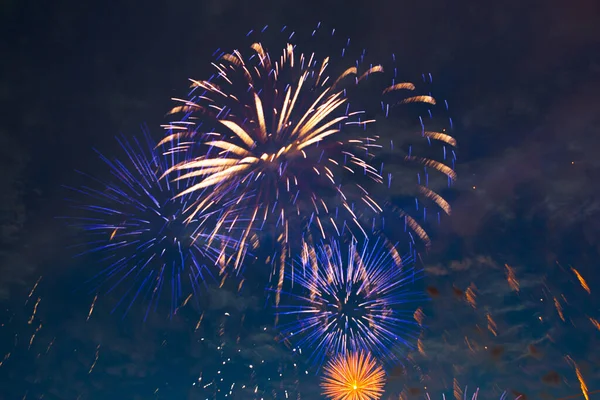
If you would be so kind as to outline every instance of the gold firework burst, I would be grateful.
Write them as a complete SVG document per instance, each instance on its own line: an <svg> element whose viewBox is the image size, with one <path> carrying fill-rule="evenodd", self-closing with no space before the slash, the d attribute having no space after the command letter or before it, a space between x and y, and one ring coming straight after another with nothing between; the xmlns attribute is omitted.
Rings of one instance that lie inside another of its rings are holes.
<svg viewBox="0 0 600 400"><path fill-rule="evenodd" d="M330 58L317 62L314 55L295 54L293 45L288 44L279 58L271 56L258 42L251 46L255 56L247 59L237 51L222 56L218 64L212 64L219 70L215 81L192 81L193 89L203 93L190 100L174 99L184 104L173 109L171 113L185 113L184 119L165 126L172 131L161 143L177 143L172 151L185 151L199 143L206 145L201 155L174 166L168 173L182 170L184 179L198 177L198 183L185 189L180 196L195 192L204 193L192 207L188 220L210 205L219 204L223 207L222 218L234 219L241 230L240 248L244 248L252 231L259 227L271 216L280 230L277 234L279 241L288 247L290 230L295 230L295 221L299 219L313 226L322 238L355 227L357 235L368 235L354 207L357 202L377 214L383 210L367 191L351 180L341 179L346 174L366 176L377 183L384 183L380 173L369 163L377 138L361 134L339 137L344 127L363 126L375 121L364 119L362 111L350 111L344 89L357 85L372 73L382 72L381 66L372 66L362 73L353 65L333 80L326 73ZM209 121L211 128L205 131L206 123L200 132L199 122ZM235 216L234 208L245 211L245 216ZM345 213L341 219L337 213Z"/></svg>
<svg viewBox="0 0 600 400"><path fill-rule="evenodd" d="M377 400L382 396L385 383L385 373L382 367L378 363L369 353L361 352L338 356L327 364L324 370L324 374L321 385L324 395L333 400Z"/></svg>
<svg viewBox="0 0 600 400"><path fill-rule="evenodd" d="M378 136L363 128L376 121L366 116L365 111L352 109L354 103L353 91L371 75L384 73L382 66L373 64L361 70L362 63L351 64L338 75L328 76L330 57L318 60L314 53L297 53L293 44L287 44L279 55L270 53L259 43L253 43L249 58L237 50L221 56L213 64L217 73L209 80L191 80L192 92L189 99L173 99L180 104L170 112L184 117L165 126L170 131L160 144L171 142L173 152L189 152L188 160L174 166L165 175L176 172L179 179L196 178L196 184L188 186L179 196L198 194L196 201L188 205L188 221L192 221L196 214L215 206L219 209L219 219L214 231L231 236L239 246L233 269L241 267L247 243L257 244L258 231L270 231L260 234L281 244L281 256L269 258L266 262L273 265L272 277L278 277L278 286L281 290L285 262L289 254L302 248L305 238L325 240L332 236L368 237L375 230L380 230L375 221L381 217L384 208L379 199L371 194L375 190L384 189L383 165L378 169L373 166L382 147ZM381 95L400 97L394 104L422 103L434 106L436 100L432 96L414 95L405 98L401 93L411 93L416 87L407 82L385 87ZM430 170L436 170L454 180L455 172L444 163L408 154L406 161L422 164ZM389 207L426 243L430 242L427 233L415 219L396 207ZM419 187L419 195L432 201L447 213L451 212L449 204L425 185ZM423 131L422 137L453 147L457 142L444 132ZM387 175L387 186L391 181L391 174Z"/></svg>

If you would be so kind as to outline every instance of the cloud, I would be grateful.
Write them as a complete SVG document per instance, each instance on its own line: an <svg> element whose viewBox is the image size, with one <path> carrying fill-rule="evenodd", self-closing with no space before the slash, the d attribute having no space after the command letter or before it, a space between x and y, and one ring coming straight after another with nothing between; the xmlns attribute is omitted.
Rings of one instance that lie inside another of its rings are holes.
<svg viewBox="0 0 600 400"><path fill-rule="evenodd" d="M600 195L596 185L592 185L592 178L600 168L596 155L600 148L600 142L592 132L597 131L599 120L594 110L600 106L596 93L600 90L600 73L589 71L586 79L577 79L568 90L556 95L549 94L548 104L543 111L527 116L527 120L534 118L537 125L522 133L522 139L507 148L499 147L499 152L492 157L459 163L459 171L461 196L454 205L453 228L462 235L474 235L491 215L505 213L504 218L514 217L513 212L516 201L526 201L527 213L519 218L531 218L537 215L546 215L551 223L566 228L573 225L594 225L600 207L597 200ZM469 124L478 129L485 128L485 119L473 116L474 120ZM492 115L497 114L486 105L482 105ZM475 156L478 149L473 147L470 157ZM515 134L498 132L498 136ZM504 124L506 130L515 129ZM592 230L599 231L595 225Z"/></svg>
<svg viewBox="0 0 600 400"><path fill-rule="evenodd" d="M234 310L239 312L243 312L247 310L255 310L260 309L259 300L258 296L255 295L241 294L233 289L228 289L218 288L214 286L209 286L207 296L209 300L210 308L214 310Z"/></svg>
<svg viewBox="0 0 600 400"><path fill-rule="evenodd" d="M585 309L578 306L587 294L581 287L573 286L573 290L565 291L573 277L557 267L537 271L520 266L513 268L519 283L519 292L507 282L504 266L489 256L480 255L434 266L432 275L430 266L426 266L426 284L438 288L440 295L423 307L426 327L421 337L423 353L414 350L406 360L406 372L401 378L392 378L390 392L399 393L405 388L426 386L432 394L451 391L455 379L462 385L479 386L485 396L499 395L498 389L515 389L534 398L544 391L551 389L555 396L573 394L573 389L566 384L554 389L542 382L542 378L553 370L572 383L575 371L564 359L566 353L578 359L591 361L588 344L595 334L595 328L585 316ZM466 293L453 291L452 286L463 290L473 288L474 301L468 301ZM555 298L561 299L565 321L561 319L554 303ZM574 334L581 336L581 343L573 343L565 337ZM587 376L591 383L600 378L600 374L590 372ZM567 308L561 295L566 295L573 307ZM441 273L445 266L447 273Z"/></svg>
<svg viewBox="0 0 600 400"><path fill-rule="evenodd" d="M75 398L79 395L135 398L152 396L155 390L174 398L205 398L216 390L228 392L234 383L236 396L256 391L267 397L295 396L301 374L304 382L310 382L314 377L304 378L307 368L300 357L276 339L277 332L271 328L273 316L251 310L247 313L234 311L227 317L221 309L205 309L201 326L196 326L198 315L191 307L191 303L170 319L166 319L168 304L162 306L143 323L139 310L133 308L128 315L118 318L108 313L99 300L90 319L86 321L91 299L80 294L60 300L48 293L48 289L56 290L56 286L47 286L42 280L33 297L41 296L42 300L32 324L27 323L34 307L31 301L24 309L22 298L15 302L14 317L1 333L3 354L12 351L12 355L0 369L0 377L10 374L12 384L8 393L13 397L28 390L31 395L53 395L59 398ZM31 346L28 342L38 326L41 326ZM237 302L245 302L247 297L238 294ZM18 343L11 339L11 334L18 334ZM66 315L60 315L62 310L68 310Z"/></svg>

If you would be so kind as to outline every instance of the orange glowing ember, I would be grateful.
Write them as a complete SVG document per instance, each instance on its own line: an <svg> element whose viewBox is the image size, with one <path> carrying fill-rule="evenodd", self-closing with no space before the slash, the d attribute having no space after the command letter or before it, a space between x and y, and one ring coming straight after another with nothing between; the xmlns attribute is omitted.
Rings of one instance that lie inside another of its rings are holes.
<svg viewBox="0 0 600 400"><path fill-rule="evenodd" d="M383 394L383 389L385 382L385 373L383 369L369 353L359 352L346 355L338 356L329 362L325 368L323 379L321 385L324 395L331 400L378 400Z"/></svg>

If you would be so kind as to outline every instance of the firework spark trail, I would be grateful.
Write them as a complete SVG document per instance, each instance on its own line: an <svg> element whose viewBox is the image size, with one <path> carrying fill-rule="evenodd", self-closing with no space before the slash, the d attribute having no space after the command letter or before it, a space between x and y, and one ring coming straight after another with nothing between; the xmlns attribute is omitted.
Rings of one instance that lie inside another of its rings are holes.
<svg viewBox="0 0 600 400"><path fill-rule="evenodd" d="M323 390L323 394L331 400L378 400L384 393L383 389L385 382L385 373L383 369L369 353L358 352L344 355L339 355L328 363L324 370L321 386Z"/></svg>
<svg viewBox="0 0 600 400"><path fill-rule="evenodd" d="M597 320L591 317L589 317L589 319L595 328L596 327L600 332L600 322Z"/></svg>
<svg viewBox="0 0 600 400"><path fill-rule="evenodd" d="M88 235L89 241L77 246L85 249L77 256L96 255L107 267L90 280L96 282L94 292L106 284L108 294L121 285L128 286L113 311L128 298L127 312L139 297L147 303L146 317L152 308L156 309L164 288L170 291L171 313L175 312L180 302L190 293L197 293L201 283L212 275L205 263L217 264L218 260L227 259L234 240L223 231L218 233L213 231L213 218L226 227L229 219L218 215L222 210L207 208L196 214L193 227L186 225L181 213L191 200L187 196L175 197L185 186L193 184L193 178L173 182L159 179L170 167L182 159L183 153L160 153L146 131L143 140L117 138L125 157L121 159L110 159L98 153L111 175L111 180L103 180L81 173L89 182L78 188L68 188L81 198L74 200L73 209L85 212L85 215L66 218L75 227L81 229ZM92 314L96 300L93 300L88 317ZM245 247L237 247L245 254Z"/></svg>
<svg viewBox="0 0 600 400"><path fill-rule="evenodd" d="M30 326L33 322L35 318L41 298L38 297L38 298L33 308L33 310L29 320L28 319L28 323Z"/></svg>
<svg viewBox="0 0 600 400"><path fill-rule="evenodd" d="M32 288L29 294L25 303L26 306L33 295L39 284L42 279L42 276L40 276ZM39 302L39 299L38 300Z"/></svg>
<svg viewBox="0 0 600 400"><path fill-rule="evenodd" d="M202 177L199 183L188 188L179 195L184 195L210 187L212 192L198 200L190 219L207 204L228 199L234 204L247 204L252 216L244 231L243 244L257 222L262 227L271 214L283 234L280 240L289 244L289 224L294 215L316 227L323 237L327 234L322 228L331 217L344 210L360 231L364 232L343 185L341 174L365 172L370 178L381 183L382 179L375 168L357 154L366 148L366 142L376 138L353 137L349 140L340 141L341 126L360 122L360 113L349 112L342 84L357 76L357 68L350 67L331 85L325 74L329 63L329 57L319 63L314 56L295 55L293 45L287 45L280 59L274 61L260 43L251 46L255 54L246 61L239 52L224 55L217 66L220 77L224 82L219 85L208 81L193 81L193 87L204 90L196 102L185 100L183 106L174 108L172 112L203 112L205 116L210 113L217 122L216 128L224 131L199 134L190 130L189 121L171 123L170 128L185 128L185 132L168 136L163 142L184 138L201 136L199 140L208 147L206 154L176 166L170 171L189 171L179 178ZM357 199L378 213L382 209L366 194ZM331 205L332 201L323 197L324 193L337 197L339 204L334 209ZM367 75L378 71L375 67L365 71ZM345 225L336 229L350 227Z"/></svg>
<svg viewBox="0 0 600 400"><path fill-rule="evenodd" d="M9 352L5 354L3 358L0 362L0 366L1 368L3 364L10 358L11 354L11 352Z"/></svg>
<svg viewBox="0 0 600 400"><path fill-rule="evenodd" d="M49 343L46 349L45 353L47 354L50 350L55 342L56 338L55 336Z"/></svg>
<svg viewBox="0 0 600 400"><path fill-rule="evenodd" d="M446 132L446 128L439 126L439 122L435 122L436 130L430 130L430 124L434 124L434 114L439 114L432 108L437 105L436 99L430 95L412 95L417 86L410 82L398 82L397 68L393 68L392 84L383 90L383 99L381 106L386 118L392 118L394 114L391 110L395 107L415 103L422 103L426 109L424 113L418 117L420 128L420 135L433 150L435 154L441 153L441 157L433 156L434 158L420 156L413 154L413 144L409 144L404 160L410 164L415 163L422 165L423 170L417 174L417 183L415 200L416 210L422 212L421 220L425 222L428 218L428 208L426 204L422 204L422 198L427 199L443 212L449 215L451 214L451 206L444 198L430 187L431 182L431 171L436 171L446 176L449 187L457 177L455 170L456 154L454 149L457 145L456 139ZM421 222L419 222L405 210L392 206L398 214L405 218L405 225L421 239L426 245L430 245L430 239ZM429 84L433 82L431 74L422 74L423 84ZM448 102L444 99L443 108L448 112ZM453 127L452 119L448 118L449 128ZM388 179L388 186L391 186L391 174ZM441 213L437 212L437 219L439 223ZM395 65L396 59L394 54L392 58ZM435 142L441 146L432 147ZM393 161L399 157L393 157ZM394 146L392 141L392 150Z"/></svg>
<svg viewBox="0 0 600 400"><path fill-rule="evenodd" d="M285 293L285 303L277 307L277 315L294 319L290 322L284 322L280 327L285 337L297 342L297 348L312 350L311 359L320 364L327 355L344 354L349 351L365 350L379 357L396 359L392 347L401 344L411 346L408 341L419 328L420 322L414 320L415 309L409 304L422 299L418 294L407 289L419 276L409 265L411 258L402 259L389 249L394 247L386 242L365 243L361 249L356 242L350 242L346 255L338 242L333 241L308 250L294 266L295 284L304 290L304 294Z"/></svg>
<svg viewBox="0 0 600 400"><path fill-rule="evenodd" d="M514 269L507 264L505 264L507 280L512 290L516 292L519 292L519 283L517 279L515 274Z"/></svg>
<svg viewBox="0 0 600 400"><path fill-rule="evenodd" d="M587 291L589 295L591 292L591 290L588 285L586 281L580 273L575 268L571 267L571 269L576 276L583 289Z"/></svg>
<svg viewBox="0 0 600 400"><path fill-rule="evenodd" d="M553 298L555 307L560 318L563 322L565 322L565 318L563 312L562 307L559 301L559 300L555 297Z"/></svg>
<svg viewBox="0 0 600 400"><path fill-rule="evenodd" d="M94 310L96 302L98 298L98 295L96 294L90 306L86 320L86 322L89 321L90 318Z"/></svg>
<svg viewBox="0 0 600 400"><path fill-rule="evenodd" d="M28 351L30 349L36 336L41 329L43 325L40 323L33 333L29 341Z"/></svg>
<svg viewBox="0 0 600 400"><path fill-rule="evenodd" d="M487 318L488 323L487 325L488 329L494 336L498 336L497 327L496 323L489 312L486 316Z"/></svg>
<svg viewBox="0 0 600 400"><path fill-rule="evenodd" d="M92 372L96 365L99 357L100 344L99 343L96 349L95 356L95 357L93 362L88 372L89 375Z"/></svg>
<svg viewBox="0 0 600 400"><path fill-rule="evenodd" d="M586 400L589 400L589 391L581 373L578 367L576 367L576 371L577 377L580 383L580 388L581 386L582 393Z"/></svg>
<svg viewBox="0 0 600 400"><path fill-rule="evenodd" d="M453 388L454 398L457 400L458 400L462 397L464 393L457 379L455 378L454 377L453 384ZM477 390L474 396L476 396L478 392Z"/></svg>
<svg viewBox="0 0 600 400"><path fill-rule="evenodd" d="M583 397L587 400L589 400L589 391L586 383L584 380L579 367L576 362L575 362L571 356L565 356L566 360L575 370L576 374L580 387Z"/></svg>
<svg viewBox="0 0 600 400"><path fill-rule="evenodd" d="M171 113L183 115L181 119L165 126L170 132L161 143L176 142L172 151L200 150L200 154L173 167L169 172L182 174L177 179L199 178L198 182L181 192L180 197L208 189L190 207L189 220L208 205L230 203L229 208L225 206L223 216L234 215L230 207L243 205L249 217L243 226L241 244L245 244L254 230L277 229L273 237L283 243L287 254L292 244L300 249L307 231L324 240L341 235L365 238L373 221L368 216L377 216L383 211L379 201L360 183L364 180L384 185L383 170L379 171L371 163L381 145L377 143L379 138L363 128L376 120L367 118L364 111L351 108L353 90L374 74L383 74L383 66L370 64L361 70L362 60L351 63L335 78L328 75L332 60L329 56L320 61L315 54L297 54L295 45L290 44L293 32L279 57L271 53L258 41L251 46L252 54L247 58L238 50L220 55L213 65L217 72L208 80L192 80L192 90L189 99L173 99L181 104L173 108ZM428 187L427 169L438 170L454 180L454 170L443 163L408 153L406 160L423 164L425 168L424 182L419 182L419 192L449 214L450 206L443 198ZM381 93L397 96L393 104L385 106L386 116L393 105L414 103L435 104L435 100L428 94L397 98L398 93L416 89L412 83L393 83ZM425 130L422 118L422 137L452 147L456 145L456 140L444 132ZM406 226L427 243L430 239L419 223L404 211L396 207L396 211L404 218ZM284 260L271 276L283 270ZM240 268L241 262L237 259L234 268Z"/></svg>

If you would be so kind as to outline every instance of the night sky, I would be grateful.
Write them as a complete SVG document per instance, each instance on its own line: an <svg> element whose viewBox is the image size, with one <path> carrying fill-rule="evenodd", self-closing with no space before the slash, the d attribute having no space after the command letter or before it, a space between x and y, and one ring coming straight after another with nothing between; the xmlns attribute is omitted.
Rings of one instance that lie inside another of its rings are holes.
<svg viewBox="0 0 600 400"><path fill-rule="evenodd" d="M167 304L143 322L144 309L134 306L127 315L112 310L118 298L112 295L94 296L83 283L98 269L89 259L74 259L70 247L74 235L58 217L68 213L63 186L74 183L76 168L92 171L102 168L92 148L108 153L117 151L116 134L138 134L143 123L159 136L173 97L185 95L189 77L205 79L213 72L210 65L215 48L232 49L247 45L246 32L268 24L309 31L321 20L377 59L395 53L408 80L431 71L440 92L449 100L458 143L457 182L448 194L454 213L432 229L433 246L421 254L425 277L419 286L429 299L422 304L427 327L422 338L423 352L412 351L402 367L389 368L385 399L397 399L402 391L410 398L452 396L453 387L481 388L480 399L497 399L504 390L527 399L559 399L582 394L575 364L591 392L600 389L600 321L598 258L600 254L600 130L600 3L594 0L477 2L473 1L271 1L237 2L232 0L121 2L6 0L0 7L1 48L0 199L0 376L0 399L200 399L225 397L234 382L249 389L237 392L235 399L320 399L317 372L305 358L277 340L272 313L266 305L263 275L246 270L248 281L240 293L236 282L212 286L202 294L199 307L191 304L169 319ZM585 280L590 292L578 280L577 273Z"/></svg>

